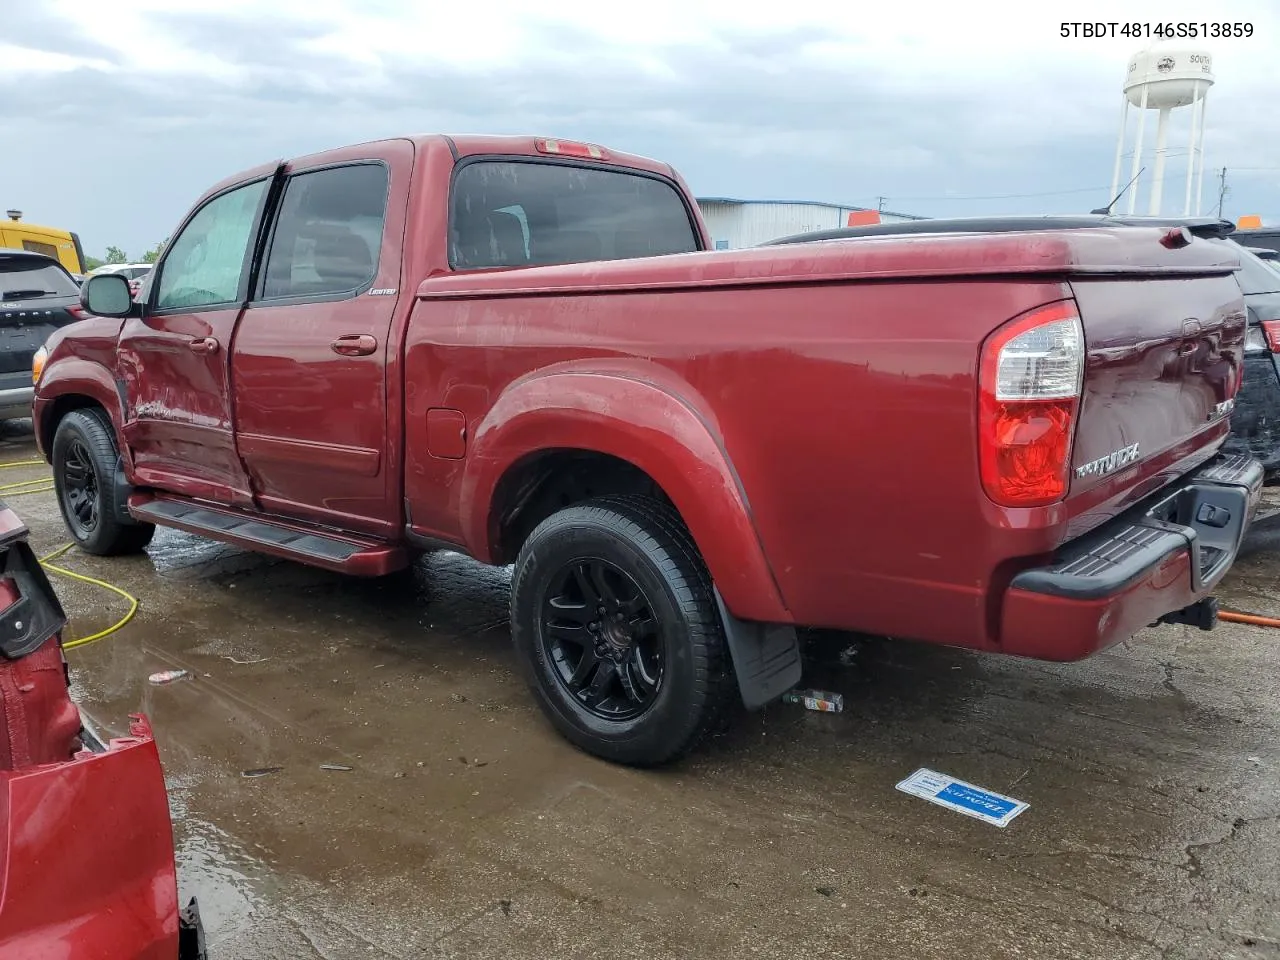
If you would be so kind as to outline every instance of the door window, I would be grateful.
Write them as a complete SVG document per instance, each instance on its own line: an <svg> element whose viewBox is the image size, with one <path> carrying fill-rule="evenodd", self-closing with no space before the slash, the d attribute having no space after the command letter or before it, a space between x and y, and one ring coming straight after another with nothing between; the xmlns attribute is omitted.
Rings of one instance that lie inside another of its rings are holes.
<svg viewBox="0 0 1280 960"><path fill-rule="evenodd" d="M220 195L201 208L171 244L161 265L155 307L160 310L202 307L236 302L240 296L241 281L249 263L248 253L261 201L270 181L262 180Z"/></svg>
<svg viewBox="0 0 1280 960"><path fill-rule="evenodd" d="M273 299L348 294L369 284L375 278L383 233L388 185L387 167L377 163L365 163L298 174L288 180L266 262L262 298Z"/></svg>

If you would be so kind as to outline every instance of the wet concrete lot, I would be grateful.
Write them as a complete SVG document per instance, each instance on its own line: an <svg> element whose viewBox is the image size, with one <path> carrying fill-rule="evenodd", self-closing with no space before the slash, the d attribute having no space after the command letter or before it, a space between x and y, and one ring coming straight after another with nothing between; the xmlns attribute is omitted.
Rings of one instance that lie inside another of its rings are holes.
<svg viewBox="0 0 1280 960"><path fill-rule="evenodd" d="M585 957L1255 958L1280 954L1280 631L1225 624L1212 633L1166 626L1080 665L1048 665L882 641L815 637L806 684L844 693L845 712L826 716L783 704L743 717L679 766L653 773L614 767L576 752L542 720L516 671L506 620L507 574L446 553L425 558L409 576L357 582L161 529L145 557L100 560L73 552L58 562L131 591L142 603L136 619L116 635L69 654L77 697L99 727L121 735L133 710L150 714L167 768L178 843L181 895L200 897L214 960L238 958ZM1027 801L1031 807L1003 831L894 790L897 781L925 766ZM1264 522L1221 593L1225 606L1280 617L1280 537ZM108 627L126 607L99 588L54 577L77 637ZM51 493L6 497L27 521L42 554L68 540ZM0 462L31 458L34 448L19 436L2 444ZM146 677L165 668L187 668L195 677L157 688ZM6 484L48 473L35 466L4 470ZM250 779L244 770L282 768Z"/></svg>

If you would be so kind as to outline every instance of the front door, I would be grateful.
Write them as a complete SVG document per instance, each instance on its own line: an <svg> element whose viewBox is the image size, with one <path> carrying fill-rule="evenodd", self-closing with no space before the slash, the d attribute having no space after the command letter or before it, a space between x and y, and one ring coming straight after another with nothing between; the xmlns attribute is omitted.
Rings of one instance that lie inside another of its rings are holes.
<svg viewBox="0 0 1280 960"><path fill-rule="evenodd" d="M397 471L388 442L387 367L398 355L390 336L401 282L401 250L414 147L406 140L327 153L323 165L290 164L255 295L240 321L231 363L238 449L258 505L263 511L385 537L396 536L402 524Z"/></svg>
<svg viewBox="0 0 1280 960"><path fill-rule="evenodd" d="M156 269L142 317L125 320L119 340L119 365L125 404L123 438L133 463L137 484L230 504L252 506L247 479L236 453L229 389L229 360L235 326L248 294L253 251L276 168L263 167L256 178L213 196L195 210L169 245Z"/></svg>

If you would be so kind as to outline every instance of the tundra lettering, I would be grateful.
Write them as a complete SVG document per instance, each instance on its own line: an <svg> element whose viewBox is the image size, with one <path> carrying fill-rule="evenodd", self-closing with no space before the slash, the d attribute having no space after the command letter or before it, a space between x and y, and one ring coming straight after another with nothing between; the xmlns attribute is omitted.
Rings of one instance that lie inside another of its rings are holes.
<svg viewBox="0 0 1280 960"><path fill-rule="evenodd" d="M1080 466L1076 470L1076 477L1102 476L1113 472L1137 460L1139 453L1139 444L1136 443L1112 452L1107 455Z"/></svg>

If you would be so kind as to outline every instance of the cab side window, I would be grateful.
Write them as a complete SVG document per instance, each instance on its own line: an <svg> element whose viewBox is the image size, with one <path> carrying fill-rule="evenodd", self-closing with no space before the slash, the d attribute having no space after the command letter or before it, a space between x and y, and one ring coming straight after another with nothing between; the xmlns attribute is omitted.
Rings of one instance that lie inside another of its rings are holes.
<svg viewBox="0 0 1280 960"><path fill-rule="evenodd" d="M249 263L249 250L259 209L270 180L261 180L219 195L202 207L169 246L160 268L155 308L159 310L193 308L234 303L240 299L241 283Z"/></svg>
<svg viewBox="0 0 1280 960"><path fill-rule="evenodd" d="M289 179L283 196L264 271L261 296L263 300L352 294L372 282L376 275L384 227L388 187L388 169L380 163L363 163L297 174Z"/></svg>

